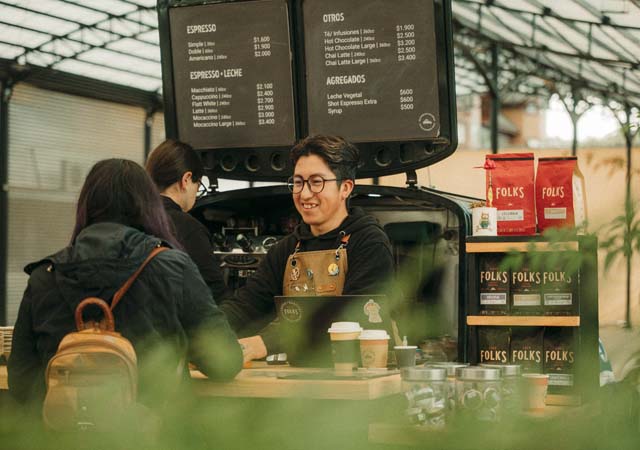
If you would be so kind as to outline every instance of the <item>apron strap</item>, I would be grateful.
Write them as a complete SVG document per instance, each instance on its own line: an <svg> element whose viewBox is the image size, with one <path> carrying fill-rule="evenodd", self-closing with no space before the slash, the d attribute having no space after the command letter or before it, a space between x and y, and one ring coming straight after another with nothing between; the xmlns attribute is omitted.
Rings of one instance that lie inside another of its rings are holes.
<svg viewBox="0 0 640 450"><path fill-rule="evenodd" d="M346 249L348 242L350 238L350 234L346 235L347 234L342 234L345 232L341 232L342 236L340 245L339 246L336 250L335 255L336 260L340 260L340 250L342 249Z"/></svg>

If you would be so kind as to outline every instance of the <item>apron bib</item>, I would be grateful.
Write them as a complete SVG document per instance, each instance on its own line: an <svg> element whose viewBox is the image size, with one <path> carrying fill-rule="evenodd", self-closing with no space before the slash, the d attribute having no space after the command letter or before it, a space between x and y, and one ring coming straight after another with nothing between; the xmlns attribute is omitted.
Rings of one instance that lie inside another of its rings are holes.
<svg viewBox="0 0 640 450"><path fill-rule="evenodd" d="M300 242L297 243L295 251L288 258L283 280L283 296L319 296L342 295L348 268L347 253L346 248L350 235L346 235L342 239L339 248L319 251L299 252Z"/></svg>

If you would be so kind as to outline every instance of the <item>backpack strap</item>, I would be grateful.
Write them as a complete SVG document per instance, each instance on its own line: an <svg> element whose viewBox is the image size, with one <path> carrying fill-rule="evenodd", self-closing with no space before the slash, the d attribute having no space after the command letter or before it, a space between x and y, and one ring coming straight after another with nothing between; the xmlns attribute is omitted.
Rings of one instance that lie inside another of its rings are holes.
<svg viewBox="0 0 640 450"><path fill-rule="evenodd" d="M159 253L166 250L170 249L166 247L157 247L153 249L153 250L139 267L115 294L112 302L110 308L112 312L125 294L137 278L147 264Z"/></svg>

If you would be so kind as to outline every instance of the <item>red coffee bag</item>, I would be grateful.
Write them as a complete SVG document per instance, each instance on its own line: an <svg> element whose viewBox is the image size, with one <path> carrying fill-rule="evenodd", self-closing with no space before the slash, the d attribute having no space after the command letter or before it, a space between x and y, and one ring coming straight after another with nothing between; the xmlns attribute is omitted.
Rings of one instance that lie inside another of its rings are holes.
<svg viewBox="0 0 640 450"><path fill-rule="evenodd" d="M497 207L498 235L528 235L535 234L536 228L534 183L534 158L533 153L521 153L517 154L507 154L487 155L487 159L493 160L496 166L494 170L487 170L486 183L488 196L492 198L493 207Z"/></svg>
<svg viewBox="0 0 640 450"><path fill-rule="evenodd" d="M568 227L581 226L586 218L584 195L584 179L577 166L577 157L551 157L549 158L539 158L536 179L536 203L538 227L539 233L550 227Z"/></svg>

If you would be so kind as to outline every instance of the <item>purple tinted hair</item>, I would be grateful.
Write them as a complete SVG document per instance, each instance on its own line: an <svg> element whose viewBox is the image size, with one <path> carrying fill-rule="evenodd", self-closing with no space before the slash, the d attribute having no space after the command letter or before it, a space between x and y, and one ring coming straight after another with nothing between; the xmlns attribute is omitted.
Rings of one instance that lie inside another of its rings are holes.
<svg viewBox="0 0 640 450"><path fill-rule="evenodd" d="M72 245L80 232L86 227L92 224L102 222L114 222L133 227L164 240L176 248L182 249L173 236L169 219L162 204L161 198L153 181L140 165L132 161L124 159L108 159L100 161L93 166L86 178L79 196L76 213L76 221L71 240Z"/></svg>

